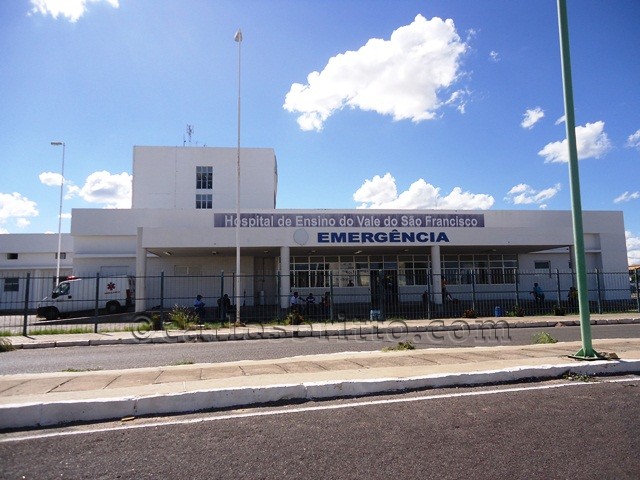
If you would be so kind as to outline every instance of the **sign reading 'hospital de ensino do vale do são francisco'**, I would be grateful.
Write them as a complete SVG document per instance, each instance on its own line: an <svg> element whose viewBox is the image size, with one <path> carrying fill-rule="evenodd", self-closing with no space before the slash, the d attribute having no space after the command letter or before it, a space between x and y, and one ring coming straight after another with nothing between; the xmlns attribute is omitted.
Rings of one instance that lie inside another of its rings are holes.
<svg viewBox="0 0 640 480"><path fill-rule="evenodd" d="M317 214L267 213L241 213L240 218L240 227L247 228L268 228L272 227L281 228L312 228L335 227L341 228L394 227L408 228L415 227L438 228L452 227L461 228L478 228L484 227L484 214L397 214L321 213ZM214 227L236 227L236 213L219 213L214 215Z"/></svg>
<svg viewBox="0 0 640 480"><path fill-rule="evenodd" d="M317 243L429 243L450 242L445 232L423 231L400 232L394 228L420 229L425 228L484 228L484 214L407 214L325 213L315 214L303 213L299 214L289 213L242 213L240 217L240 227L247 228L334 228L338 229L351 228L393 228L390 232L384 231L345 232L341 231L322 231L317 233ZM219 228L236 227L236 214L214 213L214 226Z"/></svg>

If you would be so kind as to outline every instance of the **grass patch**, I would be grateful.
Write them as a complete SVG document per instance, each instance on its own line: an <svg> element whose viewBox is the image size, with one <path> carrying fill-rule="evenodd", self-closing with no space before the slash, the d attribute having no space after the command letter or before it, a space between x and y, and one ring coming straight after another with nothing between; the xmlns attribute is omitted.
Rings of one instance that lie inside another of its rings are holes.
<svg viewBox="0 0 640 480"><path fill-rule="evenodd" d="M176 328L180 330L188 330L192 328L197 324L199 320L195 314L191 312L189 308L177 305L170 311L169 316L168 314L169 319Z"/></svg>
<svg viewBox="0 0 640 480"><path fill-rule="evenodd" d="M533 335L533 343L536 344L550 344L557 343L557 339L556 339L546 332L540 332L538 333Z"/></svg>
<svg viewBox="0 0 640 480"><path fill-rule="evenodd" d="M83 372L98 371L103 370L100 368L89 369L85 369L67 368L69 369L62 370L62 372L75 373Z"/></svg>
<svg viewBox="0 0 640 480"><path fill-rule="evenodd" d="M191 365L195 363L194 360L188 359L182 359L184 360L180 360L171 364L173 366L187 365Z"/></svg>
<svg viewBox="0 0 640 480"><path fill-rule="evenodd" d="M30 335L46 335L69 334L75 334L94 333L93 328L83 327L84 328L77 327L75 328L64 329L60 328L47 328L34 330L29 332Z"/></svg>
<svg viewBox="0 0 640 480"><path fill-rule="evenodd" d="M594 377L586 374L578 374L573 372L569 372L562 377L566 380L574 381L587 382L595 382L598 380Z"/></svg>
<svg viewBox="0 0 640 480"><path fill-rule="evenodd" d="M1 330L3 331L0 331L0 337L5 337L14 335L9 331L5 330Z"/></svg>
<svg viewBox="0 0 640 480"><path fill-rule="evenodd" d="M385 347L381 350L385 352L391 351L395 351L414 350L416 348L411 341L407 341L405 342L400 342L394 347Z"/></svg>
<svg viewBox="0 0 640 480"><path fill-rule="evenodd" d="M14 346L12 344L8 339L4 338L0 338L0 352L5 352L14 350Z"/></svg>

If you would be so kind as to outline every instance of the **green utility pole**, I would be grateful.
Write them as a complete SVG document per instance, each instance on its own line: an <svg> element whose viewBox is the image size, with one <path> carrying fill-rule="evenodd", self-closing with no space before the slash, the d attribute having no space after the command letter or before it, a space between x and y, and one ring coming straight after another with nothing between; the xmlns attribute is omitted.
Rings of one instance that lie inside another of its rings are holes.
<svg viewBox="0 0 640 480"><path fill-rule="evenodd" d="M592 348L592 342L588 296L587 274L585 263L585 255L581 200L578 165L578 161L575 131L575 119L572 86L567 15L566 0L558 0L558 12L562 66L566 128L569 151L569 166L573 229L575 252L575 258L582 344L582 348L572 357L580 359L593 360L603 358Z"/></svg>

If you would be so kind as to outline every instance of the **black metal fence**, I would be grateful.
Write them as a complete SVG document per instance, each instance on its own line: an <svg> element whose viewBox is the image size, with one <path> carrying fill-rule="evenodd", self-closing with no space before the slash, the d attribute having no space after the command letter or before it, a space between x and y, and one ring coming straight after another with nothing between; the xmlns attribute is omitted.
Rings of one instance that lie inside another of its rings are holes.
<svg viewBox="0 0 640 480"><path fill-rule="evenodd" d="M85 277L65 299L51 299L54 279L28 275L0 277L0 335L51 333L86 331L102 332L138 328L140 322L153 319L154 328L168 328L170 323L180 325L176 318L186 315L191 323L215 329L235 319L235 308L240 307L240 318L243 323L333 322L349 320L419 319L491 317L534 315L562 315L578 312L577 296L573 294L574 278L571 272L532 273L515 271L496 285L489 276L443 271L442 277L426 285L414 285L396 271L372 271L360 276L356 285L345 278L335 275L324 277L321 282L306 282L298 287L296 276L242 276L239 280L240 292L236 291L237 280L234 275L194 276L167 276L130 277L127 285L108 277ZM630 279L628 272L612 273L593 271L588 274L588 290L589 306L591 313L640 312L637 277ZM202 295L205 305L200 316L194 308L194 301L197 294ZM533 295L533 287L536 283L542 288L543 296ZM226 294L229 298L230 308L221 300ZM292 305L293 292L299 293Z"/></svg>

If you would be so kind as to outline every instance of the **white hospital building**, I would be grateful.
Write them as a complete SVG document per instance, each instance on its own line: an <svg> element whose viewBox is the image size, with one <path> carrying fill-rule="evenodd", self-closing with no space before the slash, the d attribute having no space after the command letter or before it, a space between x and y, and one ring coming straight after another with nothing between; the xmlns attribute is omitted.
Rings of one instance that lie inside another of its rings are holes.
<svg viewBox="0 0 640 480"><path fill-rule="evenodd" d="M565 294L573 283L573 240L571 211L327 210L276 209L278 174L275 150L267 148L244 148L240 150L241 170L239 243L241 247L241 292L233 292L234 282L227 279L223 288L245 306L278 305L286 309L292 291L321 296L331 286L337 302L374 297L380 282L386 282L397 302L418 301L428 284L434 304L441 303L442 278L446 278L449 292L462 298L469 295L471 283L475 294L510 292L527 299L532 282L539 282L552 298L557 290ZM73 209L70 234L63 235L62 275L136 275L136 311L152 307L160 295L158 281L140 281L158 276L177 277L193 281L174 282L165 296L190 303L196 292L217 299L219 292L206 292L207 279L236 274L236 148L199 147L135 147L133 151L133 196L131 209ZM24 276L53 278L55 272L58 235L34 235L0 234L0 278L3 282L0 300L4 303L21 299L21 282ZM628 271L623 215L617 211L585 211L583 215L587 270L622 274ZM51 280L34 287L41 298L51 288ZM615 297L618 291L599 284L604 296ZM517 271L531 274L518 285ZM559 286L555 272L563 273Z"/></svg>

